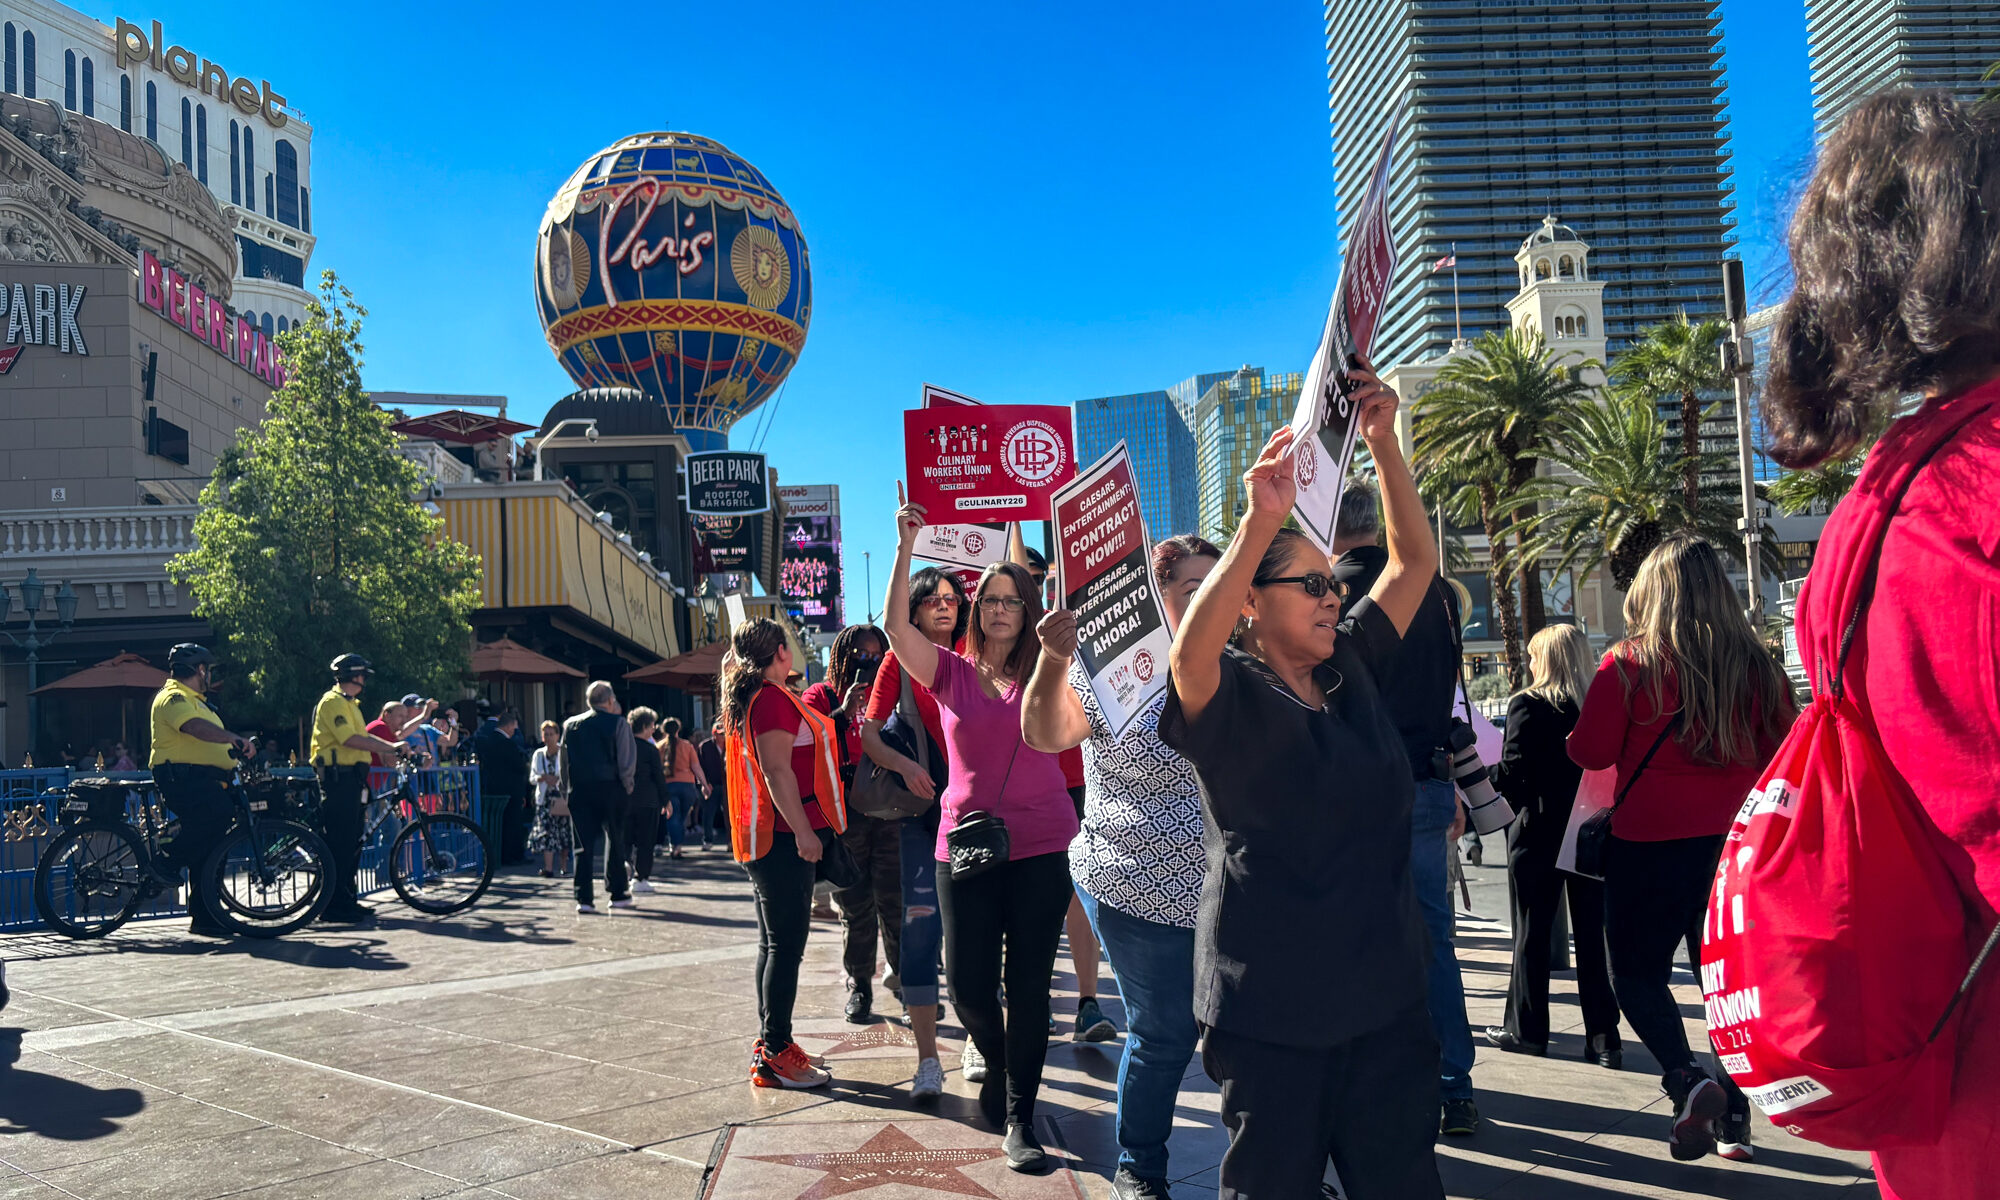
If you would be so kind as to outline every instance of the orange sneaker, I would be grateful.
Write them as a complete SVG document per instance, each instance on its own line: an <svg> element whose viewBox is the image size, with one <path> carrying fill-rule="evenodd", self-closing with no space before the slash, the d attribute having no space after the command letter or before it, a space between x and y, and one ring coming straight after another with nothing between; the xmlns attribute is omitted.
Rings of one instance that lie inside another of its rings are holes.
<svg viewBox="0 0 2000 1200"><path fill-rule="evenodd" d="M775 1055L769 1054L759 1045L752 1072L751 1082L758 1087L800 1089L822 1086L831 1080L830 1072L814 1064L813 1060L795 1043Z"/></svg>

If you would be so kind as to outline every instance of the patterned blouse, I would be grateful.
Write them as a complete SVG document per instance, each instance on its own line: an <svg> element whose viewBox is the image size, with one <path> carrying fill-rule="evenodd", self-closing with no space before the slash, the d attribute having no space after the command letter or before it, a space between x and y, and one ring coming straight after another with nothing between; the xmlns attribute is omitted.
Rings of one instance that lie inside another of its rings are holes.
<svg viewBox="0 0 2000 1200"><path fill-rule="evenodd" d="M1159 739L1158 725L1167 692L1163 691L1132 723L1123 739L1115 740L1080 662L1072 662L1068 681L1081 700L1092 734L1083 744L1087 805L1080 829L1069 849L1072 879L1103 905L1155 923L1190 929L1196 926L1205 871L1200 790L1194 767Z"/></svg>

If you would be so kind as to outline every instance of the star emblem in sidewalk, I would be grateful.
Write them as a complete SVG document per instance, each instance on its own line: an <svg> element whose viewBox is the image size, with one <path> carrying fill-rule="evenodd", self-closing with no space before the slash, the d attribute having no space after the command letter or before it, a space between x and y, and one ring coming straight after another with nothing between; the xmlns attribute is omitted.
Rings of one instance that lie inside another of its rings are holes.
<svg viewBox="0 0 2000 1200"><path fill-rule="evenodd" d="M902 1028L883 1022L856 1031L831 1034L812 1033L801 1030L795 1032L795 1037L830 1041L836 1044L822 1048L819 1052L822 1056L831 1057L842 1053L891 1047L915 1047L914 1036Z"/></svg>
<svg viewBox="0 0 2000 1200"><path fill-rule="evenodd" d="M783 1155L752 1155L749 1159L822 1171L826 1174L793 1200L821 1200L899 1183L925 1191L998 1200L994 1194L961 1173L960 1168L1002 1157L1001 1149L948 1148L934 1149L925 1147L895 1125L887 1125L856 1150Z"/></svg>

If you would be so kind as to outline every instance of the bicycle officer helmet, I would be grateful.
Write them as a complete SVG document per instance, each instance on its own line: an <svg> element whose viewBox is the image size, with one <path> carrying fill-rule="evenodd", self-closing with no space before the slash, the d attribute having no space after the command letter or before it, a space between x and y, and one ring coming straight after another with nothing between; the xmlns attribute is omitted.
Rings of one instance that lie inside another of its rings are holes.
<svg viewBox="0 0 2000 1200"><path fill-rule="evenodd" d="M204 646L192 642L177 644L171 648L168 657L168 672L176 678L187 678L204 665L212 667L216 662L216 656Z"/></svg>
<svg viewBox="0 0 2000 1200"><path fill-rule="evenodd" d="M336 658L329 666L337 683L357 679L365 681L375 673L372 664L363 656L353 653L347 653Z"/></svg>

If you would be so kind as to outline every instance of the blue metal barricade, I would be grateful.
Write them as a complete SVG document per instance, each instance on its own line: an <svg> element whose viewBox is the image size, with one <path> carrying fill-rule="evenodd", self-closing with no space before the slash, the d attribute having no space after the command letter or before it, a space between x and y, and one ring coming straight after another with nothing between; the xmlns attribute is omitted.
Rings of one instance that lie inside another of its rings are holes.
<svg viewBox="0 0 2000 1200"><path fill-rule="evenodd" d="M370 771L370 788L374 798L367 816L357 886L363 895L391 886L385 867L390 846L404 825L397 801L398 779L396 769L379 767ZM426 812L454 812L482 824L483 814L479 799L478 769L476 765L421 768L413 772L411 783L418 803ZM498 855L497 843L489 848L493 857Z"/></svg>
<svg viewBox="0 0 2000 1200"><path fill-rule="evenodd" d="M44 791L65 787L71 774L66 768L34 768L0 771L0 806L4 806L4 825L0 825L0 931L36 926L41 921L33 905L32 891L34 870L50 839L55 816L54 806L43 799Z"/></svg>

